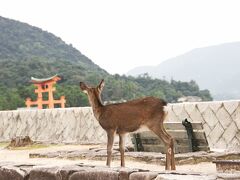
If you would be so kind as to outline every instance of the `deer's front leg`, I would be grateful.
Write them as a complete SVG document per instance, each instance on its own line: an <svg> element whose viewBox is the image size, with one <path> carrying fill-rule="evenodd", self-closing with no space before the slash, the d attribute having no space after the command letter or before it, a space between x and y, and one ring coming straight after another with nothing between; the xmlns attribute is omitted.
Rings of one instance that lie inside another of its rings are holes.
<svg viewBox="0 0 240 180"><path fill-rule="evenodd" d="M110 130L108 131L107 132L107 136L108 140L107 145L107 161L106 165L110 167L111 160L112 150L114 139L115 132L114 130Z"/></svg>
<svg viewBox="0 0 240 180"><path fill-rule="evenodd" d="M121 157L121 167L125 167L124 150L125 152L124 143L125 145L124 139L124 137L125 139L124 134L119 134L119 146Z"/></svg>

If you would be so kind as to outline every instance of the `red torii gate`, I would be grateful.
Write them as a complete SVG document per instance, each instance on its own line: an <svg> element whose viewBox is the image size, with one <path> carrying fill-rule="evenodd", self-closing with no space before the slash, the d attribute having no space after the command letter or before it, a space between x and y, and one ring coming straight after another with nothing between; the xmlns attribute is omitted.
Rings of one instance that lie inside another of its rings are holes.
<svg viewBox="0 0 240 180"><path fill-rule="evenodd" d="M62 109L63 107L64 109L66 103L65 96L61 96L60 99L61 100L54 100L53 96L53 92L57 90L55 89L57 88L53 87L56 82L62 79L57 75L51 77L43 79L39 79L37 78L31 77L31 81L37 88L36 90L35 88L35 93L37 93L37 99L36 101L32 101L30 98L27 98L25 103L28 108L29 108L32 106L37 105L38 109L43 109L43 105L47 105L47 108L54 108L55 103L56 104L60 104ZM43 100L43 93L48 93L48 100Z"/></svg>

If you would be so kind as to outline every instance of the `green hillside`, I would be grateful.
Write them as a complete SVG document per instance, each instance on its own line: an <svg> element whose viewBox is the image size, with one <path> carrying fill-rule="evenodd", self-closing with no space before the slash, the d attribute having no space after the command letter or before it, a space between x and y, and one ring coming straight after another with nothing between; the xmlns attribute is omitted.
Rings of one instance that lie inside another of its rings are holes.
<svg viewBox="0 0 240 180"><path fill-rule="evenodd" d="M102 69L76 49L70 45L67 44L59 38L50 33L24 23L0 17L0 62L1 72L0 76L1 82L9 87L13 87L19 84L26 83L28 82L31 76L42 77L50 76L54 74L60 74L64 75L64 79L70 83L85 79L90 73L95 72L102 76L107 75L107 72Z"/></svg>
<svg viewBox="0 0 240 180"><path fill-rule="evenodd" d="M106 82L106 86L103 93L103 99L108 101L111 100L126 100L144 96L148 96L152 95L163 98L170 102L175 102L180 97L184 95L196 95L201 97L205 100L211 100L210 93L205 90L201 92L195 82L169 82L162 80L151 79L147 76L136 78L109 74L80 52L71 45L67 45L64 41L52 34L27 24L1 17L0 18L0 110L7 109L14 109L24 106L24 99L29 96L35 99L33 92L33 87L29 82L31 77L43 78L58 74L62 77L62 81L57 85L58 92L55 94L56 98L65 94L67 101L67 107L87 105L87 100L85 95L81 93L78 86L80 81L85 81L91 84L97 84L100 79L104 78Z"/></svg>

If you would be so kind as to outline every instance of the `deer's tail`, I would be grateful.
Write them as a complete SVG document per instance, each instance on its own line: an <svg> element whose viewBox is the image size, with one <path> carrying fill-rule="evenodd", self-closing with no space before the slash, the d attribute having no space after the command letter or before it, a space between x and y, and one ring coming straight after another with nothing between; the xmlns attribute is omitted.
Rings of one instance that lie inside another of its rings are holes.
<svg viewBox="0 0 240 180"><path fill-rule="evenodd" d="M167 106L167 102L165 101L163 101L163 111L164 113L163 118L163 122L165 120L168 114L168 110L169 106Z"/></svg>

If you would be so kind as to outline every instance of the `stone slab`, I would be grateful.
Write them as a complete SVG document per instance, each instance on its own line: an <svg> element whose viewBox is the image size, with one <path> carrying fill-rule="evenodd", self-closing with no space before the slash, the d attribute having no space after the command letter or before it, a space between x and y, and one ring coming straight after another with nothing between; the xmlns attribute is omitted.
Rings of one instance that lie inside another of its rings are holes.
<svg viewBox="0 0 240 180"><path fill-rule="evenodd" d="M69 180L81 180L79 179L86 180L118 180L118 174L120 173L113 171L105 171L97 170L94 170L90 171L83 171L74 173L70 176Z"/></svg>
<svg viewBox="0 0 240 180"><path fill-rule="evenodd" d="M129 179L130 180L150 180L155 179L158 175L158 173L156 172L137 172L130 174Z"/></svg>

